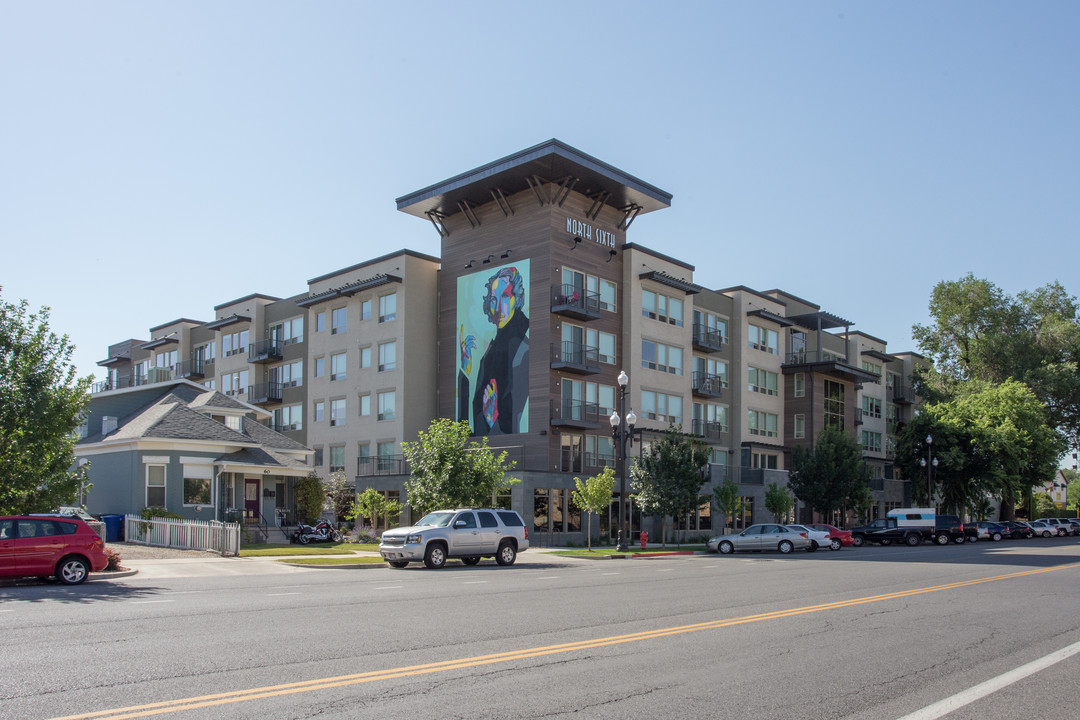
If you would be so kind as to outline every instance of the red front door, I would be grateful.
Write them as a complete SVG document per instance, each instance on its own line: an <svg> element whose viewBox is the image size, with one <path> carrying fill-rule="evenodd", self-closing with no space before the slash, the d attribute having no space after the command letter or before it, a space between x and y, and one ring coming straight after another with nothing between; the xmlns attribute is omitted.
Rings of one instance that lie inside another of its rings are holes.
<svg viewBox="0 0 1080 720"><path fill-rule="evenodd" d="M260 480L248 478L245 481L245 521L257 521L259 517L259 502Z"/></svg>

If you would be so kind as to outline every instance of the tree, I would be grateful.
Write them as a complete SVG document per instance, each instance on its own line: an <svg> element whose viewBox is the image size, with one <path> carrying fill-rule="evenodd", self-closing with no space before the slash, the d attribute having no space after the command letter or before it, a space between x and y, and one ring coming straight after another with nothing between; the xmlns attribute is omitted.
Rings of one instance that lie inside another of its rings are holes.
<svg viewBox="0 0 1080 720"><path fill-rule="evenodd" d="M765 505L767 509L773 516L776 522L782 522L782 518L785 518L791 510L795 501L786 487L782 487L776 482L770 484L766 492L765 499Z"/></svg>
<svg viewBox="0 0 1080 720"><path fill-rule="evenodd" d="M831 515L834 511L857 505L867 492L867 471L859 445L842 430L829 424L820 433L812 450L803 445L796 445L792 453L792 462L788 486L795 496L822 514Z"/></svg>
<svg viewBox="0 0 1080 720"><path fill-rule="evenodd" d="M733 519L743 513L745 504L741 497L738 484L728 479L714 489L712 502L714 507L720 514L724 529L729 527L728 519Z"/></svg>
<svg viewBox="0 0 1080 720"><path fill-rule="evenodd" d="M1063 469L1062 471L1068 484L1066 492L1066 508L1070 510L1073 517L1080 517L1080 473L1072 469Z"/></svg>
<svg viewBox="0 0 1080 720"><path fill-rule="evenodd" d="M358 518L363 522L365 518L369 520L373 532L381 519L385 519L388 524L396 523L401 513L401 507L398 501L386 497L381 493L373 488L368 488L363 493L359 493L355 496L355 500L345 517L351 520Z"/></svg>
<svg viewBox="0 0 1080 720"><path fill-rule="evenodd" d="M334 471L325 484L325 489L327 510L331 511L336 519L345 518L350 510L353 503L354 490L353 485L347 478L343 471Z"/></svg>
<svg viewBox="0 0 1080 720"><path fill-rule="evenodd" d="M632 483L636 496L635 501L644 513L662 516L661 539L666 548L666 520L668 516L675 518L685 518L698 506L700 493L709 464L707 448L704 444L683 434L680 427L672 425L659 440L648 446L631 469Z"/></svg>
<svg viewBox="0 0 1080 720"><path fill-rule="evenodd" d="M505 450L497 456L489 446L487 436L476 440L470 437L471 431L468 422L437 418L429 426L428 430L419 432L417 441L402 443L402 450L410 466L411 475L405 484L409 506L423 515L434 509L488 505L493 503L498 492L520 481L506 476L516 465Z"/></svg>
<svg viewBox="0 0 1080 720"><path fill-rule="evenodd" d="M16 305L0 300L0 480L0 514L17 514L55 510L56 506L73 504L80 486L87 482L86 468L75 468L74 446L79 439L76 431L82 422L89 399L88 390L93 377L78 379L71 358L74 348L67 335L57 336L49 328L49 310L46 306L37 313L29 313L26 300Z"/></svg>
<svg viewBox="0 0 1080 720"><path fill-rule="evenodd" d="M326 498L326 490L322 481L314 471L297 481L294 491L298 516L300 522L312 523L320 517Z"/></svg>
<svg viewBox="0 0 1080 720"><path fill-rule="evenodd" d="M587 530L588 548L591 552L591 516L607 509L611 506L616 481L613 469L609 466L605 466L599 475L590 477L584 483L580 478L574 477L576 489L572 491L571 498L574 505L587 513Z"/></svg>
<svg viewBox="0 0 1080 720"><path fill-rule="evenodd" d="M1058 283L1051 283L1032 292L1021 292L1014 299L991 282L969 274L957 281L942 281L933 289L929 310L933 320L929 325L914 325L913 334L923 353L933 360L933 367L919 370L920 392L933 403L949 399L969 380L979 380L992 384L1000 384L1011 378L1026 385L1046 407L1049 425L1061 430L1074 445L1080 433L1080 328L1077 301Z"/></svg>

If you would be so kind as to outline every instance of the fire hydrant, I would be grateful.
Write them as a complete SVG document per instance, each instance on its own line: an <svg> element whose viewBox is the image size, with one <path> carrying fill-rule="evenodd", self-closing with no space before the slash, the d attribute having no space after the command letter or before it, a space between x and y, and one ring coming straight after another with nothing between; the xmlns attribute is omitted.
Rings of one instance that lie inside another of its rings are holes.
<svg viewBox="0 0 1080 720"><path fill-rule="evenodd" d="M640 539L641 549L645 551L648 538L648 535L646 531L642 530L640 534Z"/></svg>

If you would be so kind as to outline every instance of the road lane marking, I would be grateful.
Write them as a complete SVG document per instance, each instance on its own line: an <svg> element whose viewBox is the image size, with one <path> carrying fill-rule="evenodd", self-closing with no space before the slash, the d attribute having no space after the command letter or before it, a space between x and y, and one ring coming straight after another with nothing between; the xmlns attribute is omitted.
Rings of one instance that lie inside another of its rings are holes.
<svg viewBox="0 0 1080 720"><path fill-rule="evenodd" d="M659 569L655 571L657 572L671 572L674 570L669 568L667 569Z"/></svg>
<svg viewBox="0 0 1080 720"><path fill-rule="evenodd" d="M1080 641L1050 654L953 695L900 718L897 720L935 720L990 694L1066 659L1080 653Z"/></svg>
<svg viewBox="0 0 1080 720"><path fill-rule="evenodd" d="M86 720L92 718L105 718L109 720L122 720L196 709L360 684L483 666L569 652L580 651L707 630L712 630L904 598L1062 570L1080 568L1080 562L1066 565L1039 568L934 586L897 591L883 594L745 616L561 644L375 671L179 699L60 717L53 720Z"/></svg>
<svg viewBox="0 0 1080 720"><path fill-rule="evenodd" d="M605 572L601 574L605 576L611 576L618 575L621 573L617 572Z"/></svg>
<svg viewBox="0 0 1080 720"><path fill-rule="evenodd" d="M161 600L155 600L133 601L129 601L129 604L145 604L166 603L170 603L174 601L170 599L163 599Z"/></svg>
<svg viewBox="0 0 1080 720"><path fill-rule="evenodd" d="M464 584L485 584L489 582L490 581L483 580L481 581L465 581Z"/></svg>
<svg viewBox="0 0 1080 720"><path fill-rule="evenodd" d="M372 589L378 590L399 589L400 589L404 587L405 586L386 586L376 587Z"/></svg>
<svg viewBox="0 0 1080 720"><path fill-rule="evenodd" d="M303 593L297 592L290 592L286 593L273 593L264 595L267 597L290 596L300 595Z"/></svg>
<svg viewBox="0 0 1080 720"><path fill-rule="evenodd" d="M536 579L543 580L559 579L560 576L542 576L544 577L539 577Z"/></svg>

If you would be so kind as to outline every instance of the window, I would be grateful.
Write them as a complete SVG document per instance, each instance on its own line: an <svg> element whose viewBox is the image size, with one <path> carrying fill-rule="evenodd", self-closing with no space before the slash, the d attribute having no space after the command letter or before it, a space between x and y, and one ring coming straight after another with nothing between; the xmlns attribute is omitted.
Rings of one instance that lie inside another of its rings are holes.
<svg viewBox="0 0 1080 720"><path fill-rule="evenodd" d="M320 422L324 420L325 405L325 401L315 401L313 408L313 422Z"/></svg>
<svg viewBox="0 0 1080 720"><path fill-rule="evenodd" d="M379 364L378 368L379 372L388 371L396 369L396 340L379 344Z"/></svg>
<svg viewBox="0 0 1080 720"><path fill-rule="evenodd" d="M603 332L591 329L586 329L586 345L598 349L598 359L600 363L612 364L616 364L615 339L615 335L611 333Z"/></svg>
<svg viewBox="0 0 1080 720"><path fill-rule="evenodd" d="M882 365L864 360L862 363L862 369L876 374L880 377L882 373ZM877 382L876 380L873 382Z"/></svg>
<svg viewBox="0 0 1080 720"><path fill-rule="evenodd" d="M560 460L560 467L563 472L582 472L582 466L583 436L578 434L563 432L560 436L560 447L561 451Z"/></svg>
<svg viewBox="0 0 1080 720"><path fill-rule="evenodd" d="M872 452L876 452L880 453L882 450L882 434L878 432L863 430L861 434L861 443L865 451Z"/></svg>
<svg viewBox="0 0 1080 720"><path fill-rule="evenodd" d="M805 439L805 414L795 414L794 417L793 438L797 439Z"/></svg>
<svg viewBox="0 0 1080 720"><path fill-rule="evenodd" d="M824 420L826 426L834 426L844 430L845 396L845 387L841 383L826 379L824 383Z"/></svg>
<svg viewBox="0 0 1080 720"><path fill-rule="evenodd" d="M371 360L372 356L371 347L365 347L360 349L360 367L363 369L371 366Z"/></svg>
<svg viewBox="0 0 1080 720"><path fill-rule="evenodd" d="M754 452L752 455L752 460L751 467L763 469L778 469L778 455L774 453Z"/></svg>
<svg viewBox="0 0 1080 720"><path fill-rule="evenodd" d="M371 398L370 394L359 395L359 415L363 417L371 415L371 404L370 402Z"/></svg>
<svg viewBox="0 0 1080 720"><path fill-rule="evenodd" d="M329 472L337 472L344 471L345 451L345 446L331 446L329 449Z"/></svg>
<svg viewBox="0 0 1080 720"><path fill-rule="evenodd" d="M749 379L748 388L751 391L773 396L778 396L778 374L757 368L749 367L748 374Z"/></svg>
<svg viewBox="0 0 1080 720"><path fill-rule="evenodd" d="M378 393L377 398L378 411L377 420L393 420L396 416L396 391L387 391Z"/></svg>
<svg viewBox="0 0 1080 720"><path fill-rule="evenodd" d="M768 329L754 324L750 324L748 330L748 343L750 348L764 351L773 354L778 354L778 335L777 331Z"/></svg>
<svg viewBox="0 0 1080 720"><path fill-rule="evenodd" d="M693 403L692 413L695 426L704 424L701 428L695 427L695 430L711 430L717 432L728 432L729 428L728 421L728 410L727 406L708 403Z"/></svg>
<svg viewBox="0 0 1080 720"><path fill-rule="evenodd" d="M242 431L243 419L241 416L235 415L229 415L225 417L225 423L226 427L239 432Z"/></svg>
<svg viewBox="0 0 1080 720"><path fill-rule="evenodd" d="M323 377L325 374L325 358L320 357L314 359L314 378Z"/></svg>
<svg viewBox="0 0 1080 720"><path fill-rule="evenodd" d="M607 418L615 410L615 390L614 386L602 385L596 383L584 382L585 394L585 401L587 405L594 405L597 409L598 417L603 418Z"/></svg>
<svg viewBox="0 0 1080 720"><path fill-rule="evenodd" d="M694 318L695 334L702 333L708 337L714 337L722 343L728 342L728 323L727 319L706 311L694 310L693 314Z"/></svg>
<svg viewBox="0 0 1080 720"><path fill-rule="evenodd" d="M184 463L183 468L184 490L184 505L212 505L211 485L212 469L211 464L192 464Z"/></svg>
<svg viewBox="0 0 1080 720"><path fill-rule="evenodd" d="M166 507L166 466L163 464L146 464L146 507Z"/></svg>
<svg viewBox="0 0 1080 720"><path fill-rule="evenodd" d="M222 349L223 357L227 357L247 352L249 341L249 330L242 330L231 333L223 333L222 338Z"/></svg>
<svg viewBox="0 0 1080 720"><path fill-rule="evenodd" d="M794 397L805 397L805 387L806 373L795 373L793 376L793 393Z"/></svg>
<svg viewBox="0 0 1080 720"><path fill-rule="evenodd" d="M366 320L371 318L372 302L370 299L361 302L360 307L360 320Z"/></svg>
<svg viewBox="0 0 1080 720"><path fill-rule="evenodd" d="M169 351L157 352L155 356L155 366L159 368L174 368L177 364L177 350L174 349Z"/></svg>
<svg viewBox="0 0 1080 720"><path fill-rule="evenodd" d="M671 297L650 291L644 290L642 294L642 315L662 322L681 327L683 323L683 299Z"/></svg>
<svg viewBox="0 0 1080 720"><path fill-rule="evenodd" d="M286 388L302 386L303 382L303 362L299 360L294 362L283 365L270 369L270 382L280 384L282 388Z"/></svg>
<svg viewBox="0 0 1080 720"><path fill-rule="evenodd" d="M749 435L754 435L768 437L778 437L778 417L776 414L753 410L749 410L747 418L747 427Z"/></svg>
<svg viewBox="0 0 1080 720"><path fill-rule="evenodd" d="M647 419L678 424L682 422L682 397L669 395L651 391L642 391L642 415Z"/></svg>
<svg viewBox="0 0 1080 720"><path fill-rule="evenodd" d="M346 400L343 398L330 400L330 426L340 426L346 424Z"/></svg>
<svg viewBox="0 0 1080 720"><path fill-rule="evenodd" d="M302 406L298 404L288 405L274 410L274 429L280 432L299 430L303 429L302 416Z"/></svg>
<svg viewBox="0 0 1080 720"><path fill-rule="evenodd" d="M345 332L347 328L347 314L345 306L331 310L331 334L340 334Z"/></svg>
<svg viewBox="0 0 1080 720"><path fill-rule="evenodd" d="M692 359L695 384L699 385L703 382L708 381L714 386L721 388L728 388L728 365L726 361L696 356Z"/></svg>
<svg viewBox="0 0 1080 720"><path fill-rule="evenodd" d="M379 323L388 322L392 321L396 319L396 293L390 294L379 297Z"/></svg>
<svg viewBox="0 0 1080 720"><path fill-rule="evenodd" d="M585 463L587 467L594 467L615 466L615 461L614 442L612 437L608 436L600 436L590 435L585 437Z"/></svg>
<svg viewBox="0 0 1080 720"><path fill-rule="evenodd" d="M864 416L874 418L880 418L882 413L882 401L879 399L863 395L862 400L862 408Z"/></svg>
<svg viewBox="0 0 1080 720"><path fill-rule="evenodd" d="M618 286L616 282L610 280L600 279L598 287L599 289L599 303L600 309L612 312L617 312L617 302Z"/></svg>
<svg viewBox="0 0 1080 720"><path fill-rule="evenodd" d="M315 331L318 332L325 330L325 311L321 311L315 314Z"/></svg>
<svg viewBox="0 0 1080 720"><path fill-rule="evenodd" d="M682 375L682 348L646 340L642 340L642 364L644 368L657 370L676 375Z"/></svg>
<svg viewBox="0 0 1080 720"><path fill-rule="evenodd" d="M385 472L394 470L395 452L397 448L397 443L393 441L382 441L376 443L379 470Z"/></svg>
<svg viewBox="0 0 1080 720"><path fill-rule="evenodd" d="M230 373L225 373L221 375L222 387L222 392L229 396L235 396L247 393L248 383L248 370L243 370Z"/></svg>
<svg viewBox="0 0 1080 720"><path fill-rule="evenodd" d="M331 381L346 379L346 361L347 357L346 353L332 354L330 358L331 364L330 377Z"/></svg>
<svg viewBox="0 0 1080 720"><path fill-rule="evenodd" d="M205 363L213 361L215 358L215 352L216 342L213 341L195 348L195 358L200 367Z"/></svg>
<svg viewBox="0 0 1080 720"><path fill-rule="evenodd" d="M314 467L322 467L324 458L324 451L321 446L314 448L313 463Z"/></svg>
<svg viewBox="0 0 1080 720"><path fill-rule="evenodd" d="M286 345L297 343L303 341L303 317L297 317L272 326L270 329L270 336Z"/></svg>

